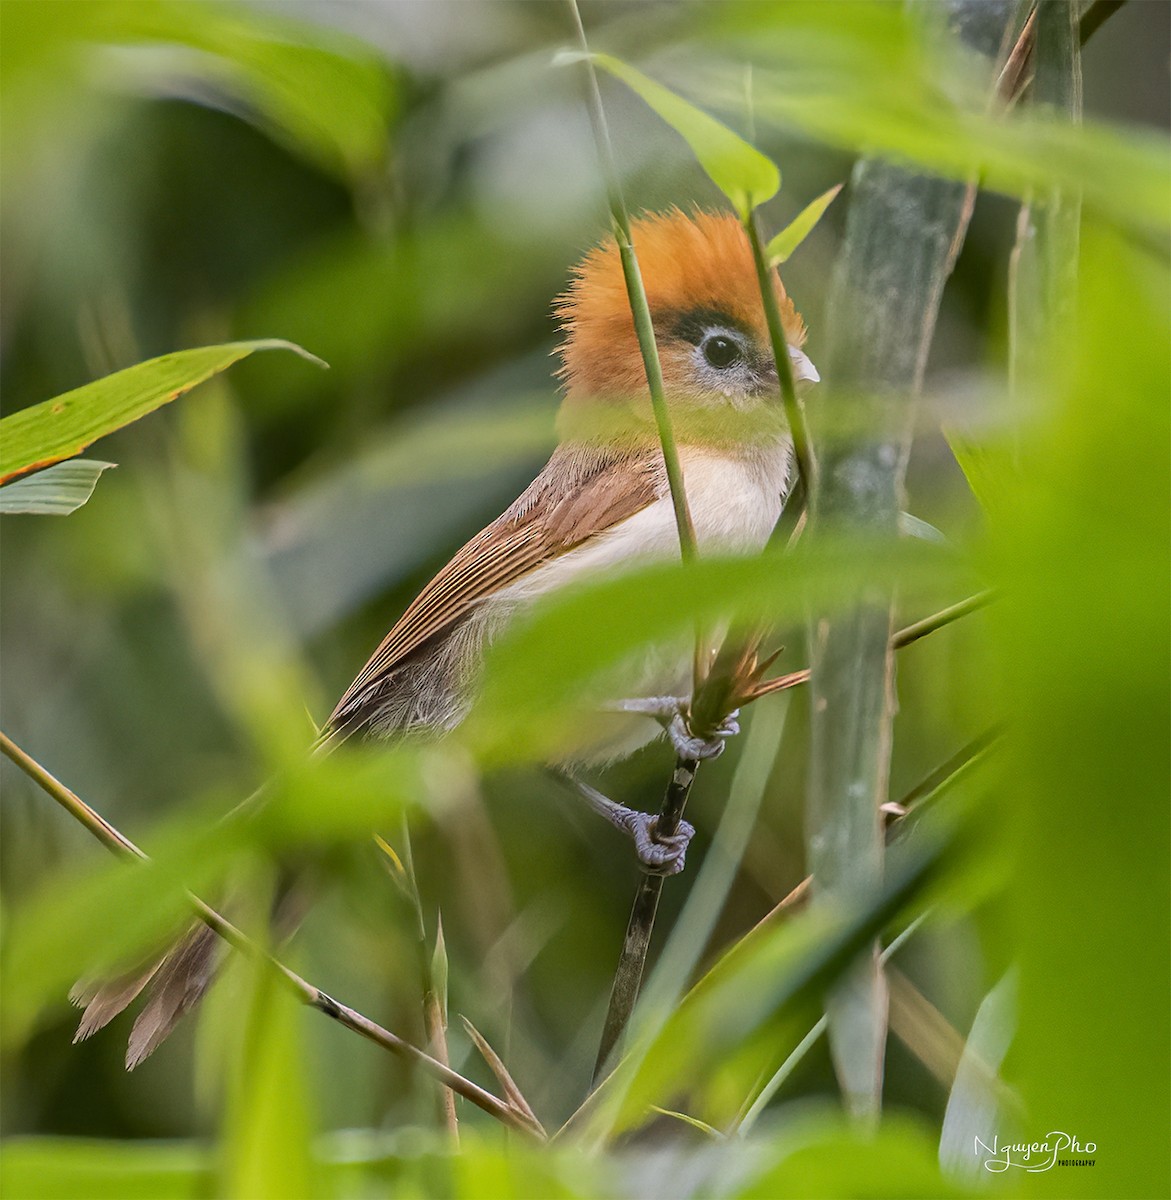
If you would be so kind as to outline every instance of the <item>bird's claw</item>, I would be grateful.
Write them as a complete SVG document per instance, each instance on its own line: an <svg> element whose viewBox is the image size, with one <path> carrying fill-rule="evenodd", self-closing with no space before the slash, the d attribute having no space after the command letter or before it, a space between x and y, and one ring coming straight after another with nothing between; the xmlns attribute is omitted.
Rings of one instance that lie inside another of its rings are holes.
<svg viewBox="0 0 1171 1200"><path fill-rule="evenodd" d="M666 726L666 732L677 754L682 758L699 761L717 758L724 751L727 739L739 733L738 709L727 716L708 738L693 733L682 711L677 712Z"/></svg>
<svg viewBox="0 0 1171 1200"><path fill-rule="evenodd" d="M692 729L688 721L689 699L667 695L619 701L614 707L619 711L638 713L652 718L662 725L679 757L697 761L713 759L722 754L727 739L739 733L738 710L733 711L707 736L698 735Z"/></svg>
<svg viewBox="0 0 1171 1200"><path fill-rule="evenodd" d="M675 833L669 835L661 834L658 830L659 816L626 809L622 819L622 825L633 841L638 859L648 874L670 876L684 870L686 850L695 832L694 826L684 820L679 820Z"/></svg>

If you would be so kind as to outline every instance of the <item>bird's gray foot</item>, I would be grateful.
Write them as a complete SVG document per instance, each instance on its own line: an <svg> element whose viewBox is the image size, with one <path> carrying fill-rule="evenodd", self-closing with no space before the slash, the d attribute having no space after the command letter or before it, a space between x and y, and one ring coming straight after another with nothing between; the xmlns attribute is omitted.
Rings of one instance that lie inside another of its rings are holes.
<svg viewBox="0 0 1171 1200"><path fill-rule="evenodd" d="M699 736L691 728L686 717L689 701L684 697L662 696L619 701L611 707L618 711L636 713L651 717L662 725L678 756L695 761L714 759L722 753L728 738L739 733L738 710L734 711L708 736Z"/></svg>
<svg viewBox="0 0 1171 1200"><path fill-rule="evenodd" d="M681 820L674 835L660 834L658 830L659 816L633 810L610 799L589 785L569 775L564 775L567 780L592 809L632 839L638 859L647 873L668 876L684 870L686 849L696 830L691 824Z"/></svg>

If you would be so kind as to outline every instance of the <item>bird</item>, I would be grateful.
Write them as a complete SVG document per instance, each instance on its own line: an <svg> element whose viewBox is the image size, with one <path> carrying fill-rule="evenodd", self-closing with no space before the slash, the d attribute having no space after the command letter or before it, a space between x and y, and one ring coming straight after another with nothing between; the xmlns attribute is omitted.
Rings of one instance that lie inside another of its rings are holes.
<svg viewBox="0 0 1171 1200"><path fill-rule="evenodd" d="M507 626L540 598L585 580L652 562L680 559L680 538L617 241L610 236L586 253L554 308L563 334L558 349L563 397L557 419L558 442L548 462L517 500L455 553L403 612L343 694L323 728L314 752L324 754L346 740L437 738L457 728L474 703L484 652ZM630 229L655 333L665 395L699 553L746 553L764 547L793 485L793 456L751 243L732 213L674 209L633 219ZM609 681L616 691L548 763L599 813L632 838L643 869L667 875L681 869L693 829L684 821L672 836L658 836L654 817L619 805L581 778L582 772L612 764L665 734L679 753L694 759L715 757L737 728L734 716L715 732L698 737L686 723L692 651L684 645L651 648ZM150 986L148 1000L131 1033L128 1068L149 1055L208 988L215 973L216 935L198 924L169 952L114 982L77 985L71 998L85 1009L75 1041L93 1034ZM807 330L774 268L770 275L795 380L802 389L820 380L803 348Z"/></svg>

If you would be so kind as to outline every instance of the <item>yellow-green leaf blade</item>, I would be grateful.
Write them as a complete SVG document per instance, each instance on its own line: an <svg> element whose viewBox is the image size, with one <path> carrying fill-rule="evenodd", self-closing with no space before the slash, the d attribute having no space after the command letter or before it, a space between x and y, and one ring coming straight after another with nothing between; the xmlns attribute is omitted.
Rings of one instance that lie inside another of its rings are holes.
<svg viewBox="0 0 1171 1200"><path fill-rule="evenodd" d="M722 123L665 87L618 59L606 54L593 54L593 61L626 84L686 140L702 167L733 204L742 218L746 218L753 208L772 198L780 188L781 172L772 161Z"/></svg>
<svg viewBox="0 0 1171 1200"><path fill-rule="evenodd" d="M260 349L288 349L324 365L296 344L278 339L262 339L209 346L171 353L140 363L8 416L0 422L0 482L76 455L98 439L141 418Z"/></svg>
<svg viewBox="0 0 1171 1200"><path fill-rule="evenodd" d="M839 184L829 189L804 208L798 216L783 229L768 243L766 254L771 266L775 266L785 262L814 228L826 210L841 190L843 185Z"/></svg>

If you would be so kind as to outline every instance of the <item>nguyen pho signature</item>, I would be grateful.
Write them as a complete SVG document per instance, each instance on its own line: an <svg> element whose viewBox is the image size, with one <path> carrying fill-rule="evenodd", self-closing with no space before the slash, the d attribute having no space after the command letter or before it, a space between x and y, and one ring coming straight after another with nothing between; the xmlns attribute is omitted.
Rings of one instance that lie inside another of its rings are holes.
<svg viewBox="0 0 1171 1200"><path fill-rule="evenodd" d="M982 1152L988 1156L983 1163L986 1170L996 1173L1007 1171L1011 1167L1017 1167L1031 1173L1045 1172L1056 1166L1094 1166L1094 1157L1098 1146L1092 1141L1080 1142L1073 1136L1062 1131L1050 1131L1043 1141L1000 1143L996 1136L990 1146L977 1135L974 1139L974 1152L978 1157Z"/></svg>

